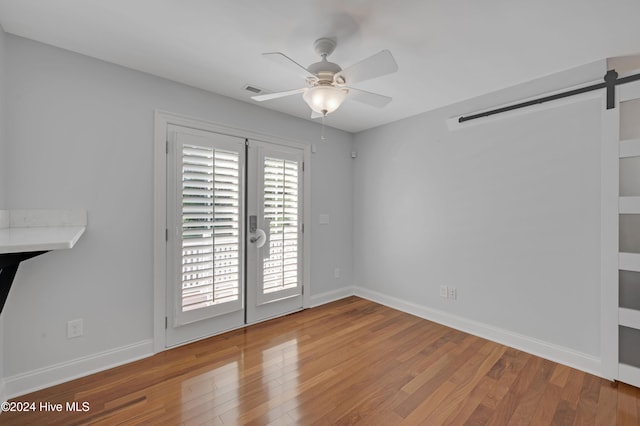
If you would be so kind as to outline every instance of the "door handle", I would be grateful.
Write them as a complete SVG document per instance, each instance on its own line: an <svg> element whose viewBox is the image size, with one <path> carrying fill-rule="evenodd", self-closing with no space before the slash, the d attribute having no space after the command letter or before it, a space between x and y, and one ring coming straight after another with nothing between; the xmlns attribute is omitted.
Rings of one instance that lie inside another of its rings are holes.
<svg viewBox="0 0 640 426"><path fill-rule="evenodd" d="M251 243L255 243L257 248L262 248L265 244L267 239L265 231L261 229L257 228L255 232L257 234L254 236L250 237L250 241Z"/></svg>

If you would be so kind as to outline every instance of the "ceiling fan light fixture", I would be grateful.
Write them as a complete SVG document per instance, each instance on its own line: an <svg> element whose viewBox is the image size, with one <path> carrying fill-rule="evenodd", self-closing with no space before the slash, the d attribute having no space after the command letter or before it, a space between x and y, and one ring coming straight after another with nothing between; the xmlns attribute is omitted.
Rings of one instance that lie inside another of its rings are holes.
<svg viewBox="0 0 640 426"><path fill-rule="evenodd" d="M321 114L326 115L335 111L342 103L345 99L348 93L347 89L340 88L328 85L319 85L309 89L303 94L303 98L310 108L314 111Z"/></svg>

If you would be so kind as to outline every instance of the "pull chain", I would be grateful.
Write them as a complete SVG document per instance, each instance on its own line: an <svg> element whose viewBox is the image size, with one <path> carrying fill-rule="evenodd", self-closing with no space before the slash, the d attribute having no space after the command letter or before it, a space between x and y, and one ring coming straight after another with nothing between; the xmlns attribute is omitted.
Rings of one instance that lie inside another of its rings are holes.
<svg viewBox="0 0 640 426"><path fill-rule="evenodd" d="M325 112L323 112L322 120L321 135L321 140L325 140L325 120L327 113Z"/></svg>

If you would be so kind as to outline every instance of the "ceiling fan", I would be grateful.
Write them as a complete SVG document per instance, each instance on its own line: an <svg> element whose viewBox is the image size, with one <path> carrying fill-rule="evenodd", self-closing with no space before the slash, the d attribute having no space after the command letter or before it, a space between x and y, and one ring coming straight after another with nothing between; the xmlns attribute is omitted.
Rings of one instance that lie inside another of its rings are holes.
<svg viewBox="0 0 640 426"><path fill-rule="evenodd" d="M334 51L337 44L335 40L328 38L320 38L314 42L315 51L321 56L321 60L312 64L306 68L284 54L280 52L271 52L262 54L267 58L295 71L304 78L308 86L302 88L281 92L252 96L255 101L265 101L302 93L305 101L312 110L312 118L323 117L337 109L347 97L356 101L380 108L388 104L393 98L350 87L352 84L389 74L397 71L398 67L391 53L387 50L383 50L374 55L343 69L337 64L328 61L327 57Z"/></svg>

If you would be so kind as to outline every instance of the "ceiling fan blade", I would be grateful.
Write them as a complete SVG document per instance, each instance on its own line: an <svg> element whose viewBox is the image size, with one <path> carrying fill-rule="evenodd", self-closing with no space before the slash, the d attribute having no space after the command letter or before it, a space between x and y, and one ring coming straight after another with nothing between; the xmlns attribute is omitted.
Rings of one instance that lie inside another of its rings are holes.
<svg viewBox="0 0 640 426"><path fill-rule="evenodd" d="M386 96L374 93L352 88L348 88L349 91L348 98L365 104L379 108L386 106L393 98Z"/></svg>
<svg viewBox="0 0 640 426"><path fill-rule="evenodd" d="M383 50L378 53L352 65L341 71L336 74L334 81L339 84L351 84L367 80L395 72L398 70L398 66L389 50Z"/></svg>
<svg viewBox="0 0 640 426"><path fill-rule="evenodd" d="M302 88L281 92L279 92L261 95L252 96L251 99L258 101L263 101L275 99L279 98L293 95L305 92L309 88Z"/></svg>
<svg viewBox="0 0 640 426"><path fill-rule="evenodd" d="M269 52L267 53L263 53L263 56L291 70L302 76L302 77L306 79L308 78L317 79L317 77L306 69L306 68L292 59L286 55L280 52Z"/></svg>

